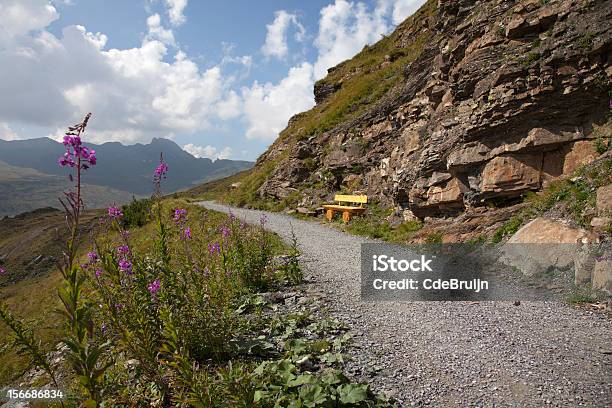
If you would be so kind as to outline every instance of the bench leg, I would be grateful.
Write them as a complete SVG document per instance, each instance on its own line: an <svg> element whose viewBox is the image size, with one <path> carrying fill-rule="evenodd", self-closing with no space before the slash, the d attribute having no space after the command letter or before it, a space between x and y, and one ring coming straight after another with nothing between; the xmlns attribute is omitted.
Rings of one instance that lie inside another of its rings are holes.
<svg viewBox="0 0 612 408"><path fill-rule="evenodd" d="M332 221L334 212L332 209L327 209L326 212L326 218L328 221Z"/></svg>
<svg viewBox="0 0 612 408"><path fill-rule="evenodd" d="M350 220L350 212L348 211L343 211L342 218L345 223L348 223Z"/></svg>

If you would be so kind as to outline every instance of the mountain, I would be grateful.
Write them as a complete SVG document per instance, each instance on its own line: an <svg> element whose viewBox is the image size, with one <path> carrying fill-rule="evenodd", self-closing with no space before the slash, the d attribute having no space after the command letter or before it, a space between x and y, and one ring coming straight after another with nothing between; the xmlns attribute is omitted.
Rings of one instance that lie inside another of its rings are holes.
<svg viewBox="0 0 612 408"><path fill-rule="evenodd" d="M87 172L85 177L86 183L104 186L138 195L149 195L152 191L152 175L162 152L169 167L168 177L163 184L164 193L172 192L192 186L197 183L221 178L251 167L252 163L246 161L220 160L213 161L207 158L196 158L183 150L175 143L166 139L156 138L149 144L122 145L116 141L99 145L88 143L97 153L98 163L93 170ZM58 166L57 159L64 151L63 145L49 138L35 139L12 141L0 141L0 160L12 166L34 169L44 174L66 176L67 170Z"/></svg>
<svg viewBox="0 0 612 408"><path fill-rule="evenodd" d="M11 166L0 160L0 217L10 216L44 207L62 208L58 198L63 196L63 192L71 185L66 176L51 175L42 173L34 169ZM134 197L131 193L114 189L104 186L85 184L81 187L87 208L102 208L114 203L121 204L129 201Z"/></svg>
<svg viewBox="0 0 612 408"><path fill-rule="evenodd" d="M328 75L314 85L316 107L295 116L247 175L230 181L236 187L224 198L232 204L272 208L319 207L340 191L365 193L395 224L419 218L426 226L453 220L444 234L456 240L468 240L490 227L497 228L521 209L526 192L539 192L558 179L568 178L578 167L604 158L612 135L611 109L612 9L607 1L478 1L472 0L440 1L430 0L391 34L328 71ZM600 181L610 180L610 174L604 174ZM219 191L217 182L211 188Z"/></svg>

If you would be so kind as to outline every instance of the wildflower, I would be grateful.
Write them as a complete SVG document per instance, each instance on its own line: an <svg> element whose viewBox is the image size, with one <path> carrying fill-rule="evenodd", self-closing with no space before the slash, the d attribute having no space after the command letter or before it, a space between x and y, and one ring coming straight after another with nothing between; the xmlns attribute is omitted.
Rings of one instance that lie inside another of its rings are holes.
<svg viewBox="0 0 612 408"><path fill-rule="evenodd" d="M229 218L231 222L232 220L232 222L236 220L236 217L230 209L229 214Z"/></svg>
<svg viewBox="0 0 612 408"><path fill-rule="evenodd" d="M102 334L106 334L107 330L107 325L104 323L102 323L100 328L102 333Z"/></svg>
<svg viewBox="0 0 612 408"><path fill-rule="evenodd" d="M183 237L186 239L191 239L192 237L191 231L190 227L186 227L183 232Z"/></svg>
<svg viewBox="0 0 612 408"><path fill-rule="evenodd" d="M204 272L203 270L203 274L206 278L207 277L210 275L210 271L208 267L205 267Z"/></svg>
<svg viewBox="0 0 612 408"><path fill-rule="evenodd" d="M240 228L244 230L244 228L245 230L247 226L246 222L242 221L241 220L240 227Z"/></svg>
<svg viewBox="0 0 612 408"><path fill-rule="evenodd" d="M118 263L119 267L120 270L130 275L132 274L132 263L129 261L125 259L121 259Z"/></svg>
<svg viewBox="0 0 612 408"><path fill-rule="evenodd" d="M6 273L6 269L5 269L2 267L0 267L0 276L5 275Z"/></svg>
<svg viewBox="0 0 612 408"><path fill-rule="evenodd" d="M87 257L88 257L90 263L94 263L98 261L98 255L96 252L92 251L91 251L87 253Z"/></svg>
<svg viewBox="0 0 612 408"><path fill-rule="evenodd" d="M162 180L161 179L166 177L166 174L168 170L169 169L167 164L162 160L164 159L160 159L160 163L156 168L154 172L154 181L158 183Z"/></svg>
<svg viewBox="0 0 612 408"><path fill-rule="evenodd" d="M212 255L216 253L220 253L220 244L216 242L217 243L212 243L208 245L209 253Z"/></svg>
<svg viewBox="0 0 612 408"><path fill-rule="evenodd" d="M222 236L224 239L230 236L231 232L230 228L226 227L228 226L223 225L220 229Z"/></svg>
<svg viewBox="0 0 612 408"><path fill-rule="evenodd" d="M113 205L114 206L109 207L108 210L108 216L113 219L118 219L123 217L123 214L121 210L117 207Z"/></svg>
<svg viewBox="0 0 612 408"><path fill-rule="evenodd" d="M102 274L102 270L98 268L98 269L95 270L95 274L94 272L96 278L99 278Z"/></svg>
<svg viewBox="0 0 612 408"><path fill-rule="evenodd" d="M65 135L63 139L63 143L66 149L65 154L58 159L58 164L63 167L67 166L70 167L76 167L78 162L80 163L82 169L87 169L91 166L96 165L97 161L95 154L95 150L91 150L87 147L82 145L81 139L79 136Z"/></svg>
<svg viewBox="0 0 612 408"><path fill-rule="evenodd" d="M117 248L117 251L119 254L124 256L129 254L130 253L130 249L129 246L125 245L122 245Z"/></svg>
<svg viewBox="0 0 612 408"><path fill-rule="evenodd" d="M148 285L148 289L151 294L151 295L155 296L158 291L160 290L161 284L159 280L156 280L154 281Z"/></svg>
<svg viewBox="0 0 612 408"><path fill-rule="evenodd" d="M263 228L264 227L268 220L266 215L264 214L262 214L260 220L260 224Z"/></svg>
<svg viewBox="0 0 612 408"><path fill-rule="evenodd" d="M123 230L122 229L121 234L124 239L128 239L130 235L130 232L127 230Z"/></svg>
<svg viewBox="0 0 612 408"><path fill-rule="evenodd" d="M174 220L177 224L178 223L185 220L186 219L187 211L184 209L180 209L176 208L174 214Z"/></svg>

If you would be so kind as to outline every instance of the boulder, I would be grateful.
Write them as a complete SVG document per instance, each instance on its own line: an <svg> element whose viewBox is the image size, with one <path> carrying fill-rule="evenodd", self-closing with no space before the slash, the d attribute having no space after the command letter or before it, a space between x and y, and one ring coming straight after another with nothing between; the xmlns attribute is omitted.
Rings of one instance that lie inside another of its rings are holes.
<svg viewBox="0 0 612 408"><path fill-rule="evenodd" d="M599 215L603 215L607 214L612 213L612 184L605 186L599 187L596 194L596 208Z"/></svg>
<svg viewBox="0 0 612 408"><path fill-rule="evenodd" d="M597 258L593 271L592 280L592 284L593 288L597 289L602 290L612 295L612 257L608 257Z"/></svg>
<svg viewBox="0 0 612 408"><path fill-rule="evenodd" d="M598 235L580 228L573 228L561 222L543 217L539 217L531 221L521 228L509 239L508 243L530 243L563 244L592 243L598 241Z"/></svg>
<svg viewBox="0 0 612 408"><path fill-rule="evenodd" d="M502 256L501 261L518 269L526 276L537 276L549 279L551 271L570 271L574 277L574 284L586 284L590 282L593 269L594 254L591 249L593 244L598 242L598 235L580 228L574 228L556 220L540 217L530 222L517 231L502 248Z"/></svg>
<svg viewBox="0 0 612 408"><path fill-rule="evenodd" d="M596 217L592 219L590 224L594 231L599 232L605 232L610 228L612 227L612 217Z"/></svg>

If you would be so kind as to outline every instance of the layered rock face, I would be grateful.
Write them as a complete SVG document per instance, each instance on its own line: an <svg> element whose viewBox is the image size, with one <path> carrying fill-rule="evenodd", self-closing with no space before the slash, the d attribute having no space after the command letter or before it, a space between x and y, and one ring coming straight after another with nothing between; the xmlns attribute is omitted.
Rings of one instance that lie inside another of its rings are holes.
<svg viewBox="0 0 612 408"><path fill-rule="evenodd" d="M401 25L394 44L399 50L415 35L426 32L429 39L413 62L404 67L402 81L358 117L300 141L288 139L281 143L275 143L259 161L259 165L283 151L287 153L258 191L260 195L281 198L298 193L303 206L317 205L339 190L360 191L404 212L408 211L419 217L455 214L470 208L484 206L493 201L510 203L525 192L539 190L554 178L572 173L576 168L599 157L593 140L612 137L608 118L610 110L612 27L612 3L605 1L584 1L564 0L482 1L439 1L434 15L408 27ZM324 83L316 86L317 104L329 100L343 85Z"/></svg>

